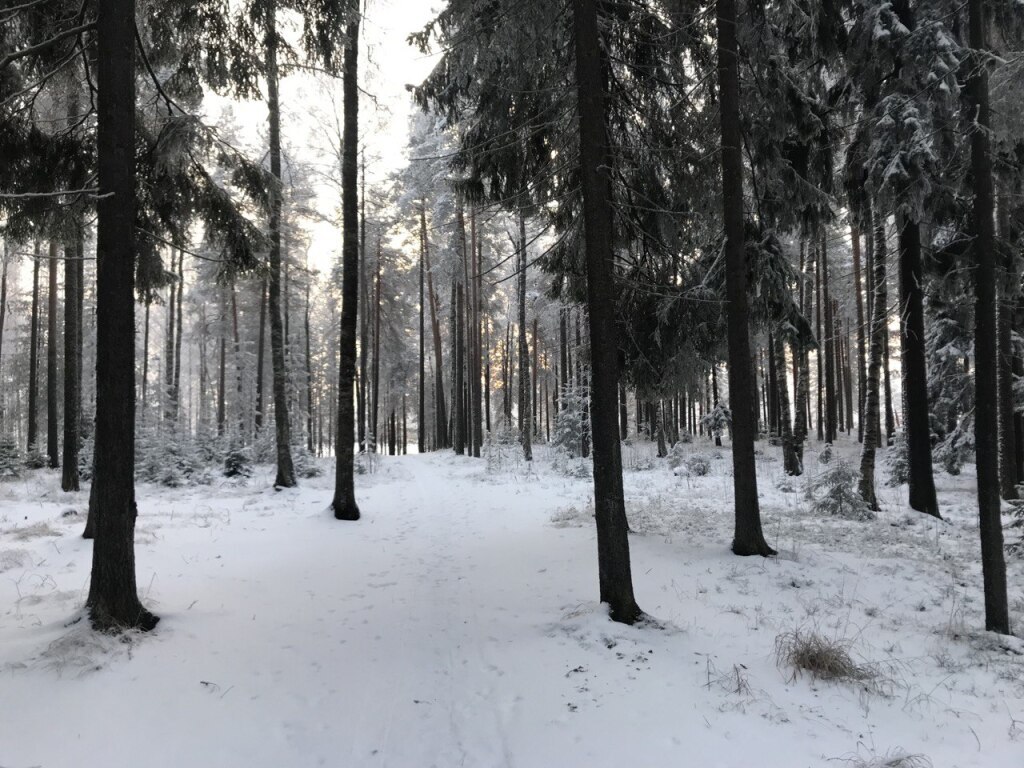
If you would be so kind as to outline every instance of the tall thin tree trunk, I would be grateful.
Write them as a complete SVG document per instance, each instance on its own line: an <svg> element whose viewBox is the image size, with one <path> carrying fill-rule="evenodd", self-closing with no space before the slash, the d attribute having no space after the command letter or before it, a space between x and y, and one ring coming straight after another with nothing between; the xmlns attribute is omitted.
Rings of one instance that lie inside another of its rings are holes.
<svg viewBox="0 0 1024 768"><path fill-rule="evenodd" d="M997 314L998 353L997 357L999 416L1000 485L1002 499L1013 500L1018 498L1016 415L1014 403L1013 380L1014 351L1012 337L1013 316L1017 301L1018 289L1014 288L1016 275L1011 258L1005 258L997 267L997 292L999 299ZM1007 241L1009 237L1005 198L1000 197L998 204L999 213L998 217L1000 234Z"/></svg>
<svg viewBox="0 0 1024 768"><path fill-rule="evenodd" d="M285 357L285 344L281 303L281 281L282 263L281 236L282 196L279 189L271 195L268 297L268 310L270 317L272 369L277 469L274 487L294 487L296 482L290 447L290 429L288 409L287 375ZM269 124L270 170L275 179L281 181L280 114L278 84L279 77L277 59L279 41L276 29L276 6L272 0L267 11L266 49L267 93Z"/></svg>
<svg viewBox="0 0 1024 768"><path fill-rule="evenodd" d="M58 354L57 323L58 305L57 297L58 291L58 242L52 239L49 244L47 314L47 449L48 467L53 468L60 467L58 404L58 377L57 368ZM135 394L133 385L133 398Z"/></svg>
<svg viewBox="0 0 1024 768"><path fill-rule="evenodd" d="M856 224L851 224L851 234L853 249L854 287L856 308L857 368L857 426L858 442L863 442L864 434L864 415L866 391L866 348L864 298L862 291L860 237L860 233Z"/></svg>
<svg viewBox="0 0 1024 768"><path fill-rule="evenodd" d="M379 406L380 368L381 305L382 287L382 270L380 234L378 230L377 243L377 265L375 283L375 295L373 325L373 361L372 384L370 406L370 431L369 438L372 450L382 443L379 431L379 420L380 410Z"/></svg>
<svg viewBox="0 0 1024 768"><path fill-rule="evenodd" d="M305 295L304 320L305 352L306 384L306 416L307 448L311 455L314 451L314 411L315 413L313 372L312 363L312 349L310 324L311 302L311 276L308 269L308 253L307 255L307 279Z"/></svg>
<svg viewBox="0 0 1024 768"><path fill-rule="evenodd" d="M740 100L736 0L716 0L718 40L717 41L720 111L724 222L726 239L725 248L727 308L727 329L729 356L729 391L732 414L732 447L735 499L735 530L732 548L736 555L774 555L775 551L768 545L763 535L758 502L754 444L756 426L753 412L754 378L751 363L744 230L743 172L741 152Z"/></svg>
<svg viewBox="0 0 1024 768"><path fill-rule="evenodd" d="M423 248L427 278L427 287L431 318L431 325L434 355L435 399L435 425L436 437L435 448L447 447L446 433L448 416L444 388L444 376L443 351L437 297L434 287L433 276L430 260L429 245L427 238L425 207L421 205L421 232L423 239Z"/></svg>
<svg viewBox="0 0 1024 768"><path fill-rule="evenodd" d="M776 335L774 347L772 351L776 358L776 367L778 378L779 417L780 433L783 448L784 470L787 474L795 476L802 474L802 467L801 458L796 449L796 444L791 423L790 405L786 375L785 345L781 335Z"/></svg>
<svg viewBox="0 0 1024 768"><path fill-rule="evenodd" d="M519 340L519 385L520 401L519 424L525 461L532 461L532 423L529 349L527 335L526 291L528 258L524 211L519 209L519 249L520 250L518 284Z"/></svg>
<svg viewBox="0 0 1024 768"><path fill-rule="evenodd" d="M33 263L33 279L30 327L29 381L28 404L27 447L29 454L38 449L38 372L39 326L39 290L40 254L40 243L36 241L34 250Z"/></svg>
<svg viewBox="0 0 1024 768"><path fill-rule="evenodd" d="M425 404L425 311L424 303L425 295L424 263L425 243L426 232L425 227L421 227L420 236L420 254L418 269L418 285L419 291L418 314L419 327L418 364L418 400L417 423L417 447L418 453L422 454L426 451Z"/></svg>
<svg viewBox="0 0 1024 768"><path fill-rule="evenodd" d="M835 370L835 339L832 306L830 295L830 285L826 235L823 231L821 239L820 260L819 272L821 279L824 327L825 383L825 427L824 434L826 443L834 443L837 432L837 412Z"/></svg>
<svg viewBox="0 0 1024 768"><path fill-rule="evenodd" d="M995 315L996 295L995 267L994 194L989 133L991 128L987 66L975 58L967 84L967 122L976 126L971 133L971 162L974 191L973 214L975 233L973 244L975 291L975 378L976 394L975 427L977 480L986 620L986 630L1009 635L1010 631L998 477L997 351ZM968 0L969 42L972 50L986 50L984 0Z"/></svg>
<svg viewBox="0 0 1024 768"><path fill-rule="evenodd" d="M915 510L940 517L933 476L925 342L920 227L918 223L906 217L901 223L899 235L900 303L904 424L909 458L909 504Z"/></svg>
<svg viewBox="0 0 1024 768"><path fill-rule="evenodd" d="M96 365L103 378L96 394L93 493L97 504L90 510L95 534L90 584L87 605L94 628L113 632L123 628L152 629L159 620L139 602L135 574L134 531L137 512L134 493L135 344L134 333L135 210L135 0L110 0L97 6L97 51L98 127L97 133L98 199L96 342Z"/></svg>
<svg viewBox="0 0 1024 768"><path fill-rule="evenodd" d="M79 451L81 419L81 335L80 294L83 290L80 268L82 263L82 227L80 218L75 216L73 222L73 235L65 245L64 276L65 315L64 332L64 402L62 491L79 491ZM146 404L145 388L148 359L147 354L144 365L142 407ZM149 305L147 301L144 355L148 352L148 325ZM0 306L0 317L4 308Z"/></svg>
<svg viewBox="0 0 1024 768"><path fill-rule="evenodd" d="M335 490L331 505L335 518L341 520L359 520L360 512L355 498L354 479L354 452L355 418L353 398L356 373L356 347L359 286L358 189L358 55L361 12L358 0L347 0L346 39L344 53L343 88L344 100L343 119L342 195L343 237L342 309L340 326L337 400L337 421Z"/></svg>
<svg viewBox="0 0 1024 768"><path fill-rule="evenodd" d="M180 408L181 356L183 341L183 297L185 285L184 280L184 250L179 247L178 252L177 286L175 321L175 333L173 371L172 390L173 394L172 401L174 420L178 421Z"/></svg>
<svg viewBox="0 0 1024 768"><path fill-rule="evenodd" d="M885 278L886 260L884 217L879 215L872 231L871 213L869 209L865 214L868 236L874 236L876 244L872 251L874 296L871 303L873 310L870 333L870 350L865 399L865 427L861 458L859 492L872 510L879 510L875 489L876 451L881 441L879 413L880 409L880 382L883 359L883 337L887 333L886 320L887 291Z"/></svg>
<svg viewBox="0 0 1024 768"><path fill-rule="evenodd" d="M264 367L266 340L265 336L267 305L267 282L265 278L261 282L259 328L257 345L256 388L256 405L254 419L254 431L257 438L263 426L264 412Z"/></svg>
<svg viewBox="0 0 1024 768"><path fill-rule="evenodd" d="M643 615L635 600L631 575L627 524L624 506L621 457L615 406L618 386L618 348L614 312L616 290L614 280L610 149L607 134L605 98L602 81L607 59L599 41L596 0L573 0L577 101L587 277L587 296L593 378L593 417L595 508L598 548L600 600L608 605L612 620L633 624Z"/></svg>
<svg viewBox="0 0 1024 768"><path fill-rule="evenodd" d="M827 442L825 429L824 406L824 394L825 378L823 356L827 354L827 342L823 326L821 282L821 274L822 256L818 247L812 246L812 251L814 255L815 275L814 303L815 307L815 333L818 344L816 352L816 424L817 438L819 442Z"/></svg>
<svg viewBox="0 0 1024 768"><path fill-rule="evenodd" d="M806 343L795 340L792 349L795 363L794 388L794 422L793 433L794 445L801 467L803 463L804 448L808 433L808 411L810 371L809 364L809 354ZM806 317L808 313L808 301L805 268L805 244L801 241L799 255L800 261L798 297L801 314Z"/></svg>

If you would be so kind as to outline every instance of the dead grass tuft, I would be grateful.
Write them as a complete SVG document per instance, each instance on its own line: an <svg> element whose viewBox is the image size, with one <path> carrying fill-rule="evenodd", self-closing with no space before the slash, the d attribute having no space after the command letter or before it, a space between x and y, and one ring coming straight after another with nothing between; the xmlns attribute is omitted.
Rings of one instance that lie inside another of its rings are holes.
<svg viewBox="0 0 1024 768"><path fill-rule="evenodd" d="M779 635L774 643L777 664L791 670L791 680L806 672L814 679L828 681L844 681L861 682L871 680L874 676L873 671L867 667L856 663L850 653L850 642L842 640L828 638L814 631L799 629Z"/></svg>

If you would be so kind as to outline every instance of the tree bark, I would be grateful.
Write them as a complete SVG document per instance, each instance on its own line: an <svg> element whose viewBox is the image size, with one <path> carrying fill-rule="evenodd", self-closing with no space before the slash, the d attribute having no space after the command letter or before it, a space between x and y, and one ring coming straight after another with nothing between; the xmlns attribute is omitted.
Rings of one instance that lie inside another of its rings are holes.
<svg viewBox="0 0 1024 768"><path fill-rule="evenodd" d="M614 311L616 292L614 282L612 245L613 217L610 151L607 134L605 97L602 80L607 61L599 39L596 0L573 0L575 39L575 61L587 284L593 378L593 417L595 506L598 546L600 599L609 606L610 617L616 621L633 624L643 615L634 598L630 566L628 528L624 505L621 458L616 411L618 380L618 348Z"/></svg>
<svg viewBox="0 0 1024 768"><path fill-rule="evenodd" d="M973 245L975 289L975 376L976 394L975 427L977 480L986 622L986 629L1002 634L1010 634L998 471L997 358L995 311L996 300L995 269L994 192L989 134L991 126L987 67L975 58L967 84L967 123L976 125L971 132L971 162L974 199L973 204L974 238ZM968 0L969 42L972 50L986 50L984 0Z"/></svg>
<svg viewBox="0 0 1024 768"><path fill-rule="evenodd" d="M873 283L874 291L870 335L870 351L865 399L865 427L861 458L859 491L862 497L872 510L879 510L875 489L876 450L881 444L879 411L880 407L880 378L883 359L883 338L886 333L886 306L887 302L885 277L886 261L884 218L879 216L873 232L877 245L873 250L872 259L874 272ZM869 210L866 214L867 231L871 233L871 215Z"/></svg>
<svg viewBox="0 0 1024 768"><path fill-rule="evenodd" d="M854 287L855 295L857 328L856 332L857 344L857 426L858 442L863 442L864 434L864 414L866 390L866 348L864 299L862 291L860 237L860 233L856 224L851 224L851 234L853 249Z"/></svg>
<svg viewBox="0 0 1024 768"><path fill-rule="evenodd" d="M900 260L900 307L905 430L909 460L909 503L913 509L940 518L933 476L925 343L920 228L919 223L905 217L901 224L899 238Z"/></svg>
<svg viewBox="0 0 1024 768"><path fill-rule="evenodd" d="M33 259L33 283L30 328L29 381L28 404L27 449L30 454L38 449L38 371L39 329L39 283L40 261L40 245L36 240Z"/></svg>
<svg viewBox="0 0 1024 768"><path fill-rule="evenodd" d="M424 305L425 293L424 267L425 241L426 234L425 226L421 226L420 237L420 255L418 267L418 288L419 292L418 313L419 328L418 361L418 400L417 423L417 445L418 453L422 454L426 451L425 434L425 324L425 309Z"/></svg>
<svg viewBox="0 0 1024 768"><path fill-rule="evenodd" d="M532 461L532 422L530 364L527 336L527 317L526 308L527 246L524 211L519 209L519 257L518 292L519 329L519 424L525 461Z"/></svg>
<svg viewBox="0 0 1024 768"><path fill-rule="evenodd" d="M66 492L79 491L79 445L80 441L82 364L80 298L83 289L82 278L83 251L81 221L76 215L73 224L73 236L65 246L64 272L65 276L64 371L64 441L63 448L62 489ZM145 379L144 375L142 405L145 409ZM148 320L149 306L147 302L146 312ZM147 320L146 335L148 342L148 324Z"/></svg>
<svg viewBox="0 0 1024 768"><path fill-rule="evenodd" d="M360 245L358 234L359 219L358 212L358 61L360 10L359 0L348 0L343 72L343 143L342 176L343 252L342 298L339 347L335 489L331 507L337 520L359 520L360 512L355 498L354 479L354 452L355 418L353 398L356 369L356 345L359 290Z"/></svg>
<svg viewBox="0 0 1024 768"><path fill-rule="evenodd" d="M55 239L49 242L47 313L47 459L49 468L58 468L60 463L58 405L58 374L57 370L58 356L58 317L58 244ZM135 396L133 384L133 397Z"/></svg>
<svg viewBox="0 0 1024 768"><path fill-rule="evenodd" d="M274 484L276 488L295 487L296 481L290 447L290 427L288 413L287 373L286 369L284 332L281 309L281 234L282 194L279 188L271 196L268 296L268 310L270 318L272 370L277 470ZM281 178L280 113L278 87L279 76L277 58L279 41L276 29L276 3L272 0L267 11L266 49L267 91L271 174L280 184Z"/></svg>
<svg viewBox="0 0 1024 768"><path fill-rule="evenodd" d="M780 434L783 448L784 470L788 475L797 476L802 474L802 461L796 447L796 442L791 424L790 405L786 376L785 345L781 336L776 335L774 347L772 351L776 358L776 367L778 378L778 394Z"/></svg>
<svg viewBox="0 0 1024 768"><path fill-rule="evenodd" d="M99 630L152 629L159 620L139 602L135 574L134 531L137 512L134 493L135 340L134 333L135 212L135 135L134 0L111 0L97 5L98 199L96 342L96 369L101 378L96 394L96 418L92 491L96 499L92 567L87 605L93 626Z"/></svg>
<svg viewBox="0 0 1024 768"><path fill-rule="evenodd" d="M762 530L758 500L754 445L756 427L752 408L754 389L748 326L747 268L744 241L743 171L741 153L740 106L736 1L732 0L716 0L718 38L717 42L720 110L722 183L725 232L727 327L729 358L729 392L732 415L732 450L735 498L735 530L732 549L736 555L774 555L775 551L766 542Z"/></svg>
<svg viewBox="0 0 1024 768"><path fill-rule="evenodd" d="M256 405L254 419L254 433L257 438L262 429L264 416L264 367L266 340L265 336L267 305L267 282L264 277L261 282L259 331L257 344L256 391Z"/></svg>
<svg viewBox="0 0 1024 768"><path fill-rule="evenodd" d="M824 326L825 384L825 424L824 435L826 444L834 443L837 431L837 409L835 365L835 339L832 306L831 301L826 235L823 231L821 238L820 261L819 271L821 278Z"/></svg>
<svg viewBox="0 0 1024 768"><path fill-rule="evenodd" d="M444 376L443 351L439 317L438 316L438 302L434 287L427 234L425 211L425 206L421 205L420 216L424 258L427 276L427 286L431 317L431 325L434 354L435 398L435 428L436 438L434 448L440 448L447 447L447 411L444 387Z"/></svg>

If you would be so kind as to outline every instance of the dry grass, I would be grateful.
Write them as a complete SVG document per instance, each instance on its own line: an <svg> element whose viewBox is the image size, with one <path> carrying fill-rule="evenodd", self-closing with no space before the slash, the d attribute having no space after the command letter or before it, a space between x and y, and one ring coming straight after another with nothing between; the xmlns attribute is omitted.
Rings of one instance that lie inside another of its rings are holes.
<svg viewBox="0 0 1024 768"><path fill-rule="evenodd" d="M48 537L61 537L63 533L51 527L48 523L40 522L29 526L11 529L7 531L15 541L27 541L35 538Z"/></svg>
<svg viewBox="0 0 1024 768"><path fill-rule="evenodd" d="M778 635L775 644L776 660L780 667L785 667L791 670L791 680L807 672L815 680L864 682L874 678L874 672L867 667L856 663L850 653L851 642L842 640L828 638L814 631L798 629Z"/></svg>
<svg viewBox="0 0 1024 768"><path fill-rule="evenodd" d="M854 768L933 768L933 764L930 759L923 755L907 753L900 749L896 749L883 755L857 756L846 761Z"/></svg>

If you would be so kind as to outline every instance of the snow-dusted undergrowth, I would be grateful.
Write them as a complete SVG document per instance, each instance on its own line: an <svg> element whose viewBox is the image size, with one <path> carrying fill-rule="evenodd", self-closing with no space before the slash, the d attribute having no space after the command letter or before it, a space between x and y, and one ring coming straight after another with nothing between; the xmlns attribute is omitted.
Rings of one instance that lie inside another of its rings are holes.
<svg viewBox="0 0 1024 768"><path fill-rule="evenodd" d="M309 479L297 490L273 492L269 468L200 488L140 486L137 548L139 592L163 620L151 637L96 637L82 619L91 549L79 535L88 493L62 495L57 474L43 469L0 484L0 666L5 713L0 720L0 765L7 766L436 766L823 766L1019 766L1024 752L1024 642L983 632L972 468L937 478L945 522L917 515L902 504L904 489L879 486L883 508L875 520L857 521L823 514L805 497L816 476L830 468L809 451L805 478L785 478L776 448L759 444L759 481L766 534L781 556L768 560L732 557L731 463L728 451L698 440L659 460L646 442L629 446L625 483L637 598L653 621L637 628L613 624L597 601L596 549L587 461L553 456L541 446L531 467L503 448L479 460L442 455L383 458L357 481L363 521L338 524L327 512L331 473ZM1014 626L1024 624L1024 561L1012 559L1009 576ZM824 680L806 665L834 665L851 673ZM833 451L848 461L856 458L856 447L839 441Z"/></svg>

